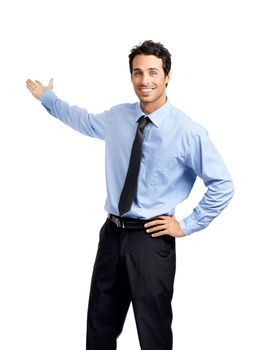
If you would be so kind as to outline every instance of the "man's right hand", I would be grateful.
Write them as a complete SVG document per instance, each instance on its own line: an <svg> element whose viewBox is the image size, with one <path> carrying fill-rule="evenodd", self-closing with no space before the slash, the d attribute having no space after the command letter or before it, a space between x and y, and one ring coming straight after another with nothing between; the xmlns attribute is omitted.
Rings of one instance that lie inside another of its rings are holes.
<svg viewBox="0 0 259 350"><path fill-rule="evenodd" d="M35 82L29 79L26 81L26 85L29 90L36 99L38 99L40 98L42 94L49 90L53 89L53 78L49 80L49 84L46 86L43 85L40 81L36 80L35 81Z"/></svg>

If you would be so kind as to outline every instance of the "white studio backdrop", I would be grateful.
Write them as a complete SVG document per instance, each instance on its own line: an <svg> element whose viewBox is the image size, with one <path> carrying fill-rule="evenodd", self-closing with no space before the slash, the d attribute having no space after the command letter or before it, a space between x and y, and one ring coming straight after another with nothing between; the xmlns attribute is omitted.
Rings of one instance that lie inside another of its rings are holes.
<svg viewBox="0 0 259 350"><path fill-rule="evenodd" d="M213 350L246 349L255 350L259 349L258 332L258 224L257 154L258 146L258 61L258 12L255 1L224 0L126 1L39 1L3 1L0 6L1 53L0 182L0 350L47 350L84 350L87 306L91 275L97 247L99 230L106 216L103 207L105 199L104 146L101 141L85 137L52 118L27 90L24 84L27 78L38 79L45 83L54 76L54 90L62 99L98 113L118 103L135 101L128 68L128 53L133 46L146 39L162 42L172 54L172 79L168 88L168 96L173 104L184 111L207 128L212 139L222 155L234 179L236 193L228 208L204 231L177 241L177 270L173 303L174 350ZM133 314L130 308L123 332L118 340L118 350L138 350L139 346ZM192 194L176 211L178 219L189 214L200 199L204 191L203 185L198 180Z"/></svg>

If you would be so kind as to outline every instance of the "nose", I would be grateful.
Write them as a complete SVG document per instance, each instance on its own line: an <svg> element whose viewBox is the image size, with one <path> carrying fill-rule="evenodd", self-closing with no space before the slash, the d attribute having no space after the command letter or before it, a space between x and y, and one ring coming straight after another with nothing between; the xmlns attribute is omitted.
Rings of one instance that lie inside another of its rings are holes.
<svg viewBox="0 0 259 350"><path fill-rule="evenodd" d="M150 83L150 75L147 73L143 73L141 82L143 86L144 85L149 85Z"/></svg>

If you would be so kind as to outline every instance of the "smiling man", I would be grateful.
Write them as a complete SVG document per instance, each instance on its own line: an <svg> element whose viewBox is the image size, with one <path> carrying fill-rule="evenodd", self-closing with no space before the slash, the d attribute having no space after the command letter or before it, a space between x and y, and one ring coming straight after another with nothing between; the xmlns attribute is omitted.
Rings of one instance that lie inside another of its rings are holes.
<svg viewBox="0 0 259 350"><path fill-rule="evenodd" d="M122 330L129 306L132 301L141 350L172 350L172 313L171 304L175 272L175 238L184 237L203 229L226 207L233 194L233 186L231 178L220 156L204 128L190 119L187 115L173 106L167 98L166 88L170 80L171 56L167 49L160 43L146 41L130 50L129 63L132 83L139 102L114 106L108 111L98 114L93 114L84 109L69 105L57 97L53 91L53 79L46 87L38 81L27 80L27 86L35 98L40 100L49 113L83 134L104 140L105 144L107 197L105 207L108 217L100 231L98 249L93 271L89 300L87 330L87 350L116 350L117 339ZM176 206L189 196L197 175L203 180L207 190L191 214L179 222L174 215Z"/></svg>
<svg viewBox="0 0 259 350"><path fill-rule="evenodd" d="M162 60L152 55L137 55L131 63L131 67L132 81L135 92L138 97L140 101L143 112L148 115L158 109L165 104L167 99L166 94L166 87L169 81L170 77L170 72L164 72L162 62Z"/></svg>

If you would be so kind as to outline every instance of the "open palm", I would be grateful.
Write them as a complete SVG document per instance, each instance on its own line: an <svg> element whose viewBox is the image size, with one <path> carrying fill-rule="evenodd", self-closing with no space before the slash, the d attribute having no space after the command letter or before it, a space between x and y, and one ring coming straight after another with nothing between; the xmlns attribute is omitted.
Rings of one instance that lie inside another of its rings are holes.
<svg viewBox="0 0 259 350"><path fill-rule="evenodd" d="M29 90L35 98L39 99L42 94L47 91L53 89L53 78L49 80L49 84L47 86L43 85L40 81L37 80L33 81L30 79L29 78L26 82L26 85Z"/></svg>

